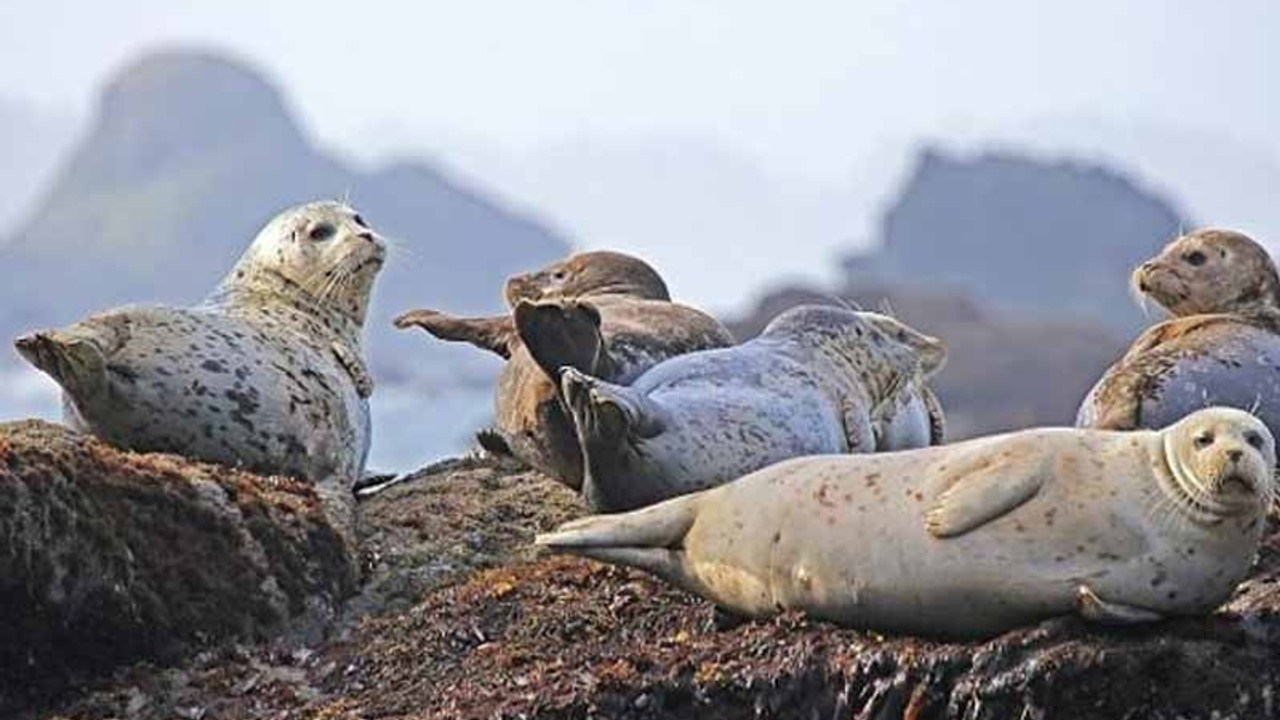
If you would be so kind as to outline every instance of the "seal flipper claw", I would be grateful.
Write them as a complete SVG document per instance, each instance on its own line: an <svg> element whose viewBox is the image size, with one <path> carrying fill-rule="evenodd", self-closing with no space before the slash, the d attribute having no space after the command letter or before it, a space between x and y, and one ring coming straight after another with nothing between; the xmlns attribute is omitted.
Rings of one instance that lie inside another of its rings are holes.
<svg viewBox="0 0 1280 720"><path fill-rule="evenodd" d="M23 336L16 339L14 344L19 354L31 364L54 379L70 396L87 397L105 392L107 385L107 361L105 353L96 341L83 335L62 331L46 331Z"/></svg>
<svg viewBox="0 0 1280 720"><path fill-rule="evenodd" d="M570 367L593 376L611 376L614 364L608 354L601 328L600 312L588 302L570 301L538 302L521 301L514 310L515 326L520 339L534 360L550 378L557 379L561 368Z"/></svg>
<svg viewBox="0 0 1280 720"><path fill-rule="evenodd" d="M1103 624L1116 625L1130 625L1157 621L1163 619L1162 615L1153 611L1134 606L1111 602L1102 599L1088 586L1082 585L1077 588L1076 606L1078 614L1086 620Z"/></svg>

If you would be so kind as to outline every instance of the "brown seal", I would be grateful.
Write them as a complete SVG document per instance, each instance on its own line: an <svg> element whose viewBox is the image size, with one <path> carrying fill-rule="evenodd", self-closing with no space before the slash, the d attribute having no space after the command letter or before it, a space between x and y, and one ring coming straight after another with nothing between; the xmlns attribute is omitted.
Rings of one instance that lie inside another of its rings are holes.
<svg viewBox="0 0 1280 720"><path fill-rule="evenodd" d="M1275 432L1280 430L1280 275L1265 249L1243 233L1211 229L1190 233L1171 242L1161 253L1136 269L1131 280L1135 291L1175 316L1144 331L1116 364L1109 368L1082 403L1076 422L1078 426L1121 430L1164 427L1195 410L1212 405L1223 405L1253 411Z"/></svg>
<svg viewBox="0 0 1280 720"><path fill-rule="evenodd" d="M1219 229L1204 229L1182 236L1169 243L1159 254L1136 269L1131 280L1134 290L1145 298L1150 298L1175 317L1212 313L1249 314L1258 310L1280 310L1280 277L1270 256L1261 245L1242 233Z"/></svg>
<svg viewBox="0 0 1280 720"><path fill-rule="evenodd" d="M703 312L672 301L666 285L657 271L641 259L615 252L599 251L576 254L539 270L513 276L506 282L505 295L510 314L484 318L461 318L430 310L411 310L394 321L400 329L416 326L443 340L467 342L508 359L498 382L495 399L497 432L514 456L577 490L582 485L583 465L575 431L559 397L558 373L565 366L624 386L661 360L693 351L731 346L734 338L718 321Z"/></svg>

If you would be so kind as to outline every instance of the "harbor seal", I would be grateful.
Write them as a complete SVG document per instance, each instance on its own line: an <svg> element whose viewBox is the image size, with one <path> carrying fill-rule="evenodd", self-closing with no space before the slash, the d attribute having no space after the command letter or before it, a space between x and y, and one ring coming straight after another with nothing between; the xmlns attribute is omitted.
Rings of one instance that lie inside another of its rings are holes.
<svg viewBox="0 0 1280 720"><path fill-rule="evenodd" d="M1203 229L1180 237L1171 242L1155 257L1141 264L1132 274L1131 285L1140 297L1149 298L1175 317L1214 313L1246 314L1260 310L1280 311L1280 277L1270 256L1263 247L1244 234L1223 229Z"/></svg>
<svg viewBox="0 0 1280 720"><path fill-rule="evenodd" d="M398 328L418 327L443 340L469 343L507 359L495 392L496 430L502 444L519 460L576 490L582 486L583 464L574 427L565 412L559 393L559 371L563 366L625 385L644 371L665 359L693 351L731 346L734 338L719 322L701 311L672 301L668 288L657 271L641 259L617 252L595 251L576 254L543 268L511 277L505 284L504 296L510 311L507 315L483 318L462 318L430 310L412 310L394 320Z"/></svg>
<svg viewBox="0 0 1280 720"><path fill-rule="evenodd" d="M795 609L843 625L882 631L957 638L982 638L1051 617L1074 613L1099 622L1129 623L1208 613L1225 601L1248 570L1257 551L1274 491L1275 442L1265 425L1242 410L1215 408L1197 412L1164 431L1120 432L1061 428L1029 430L935 447L891 453L798 458L766 468L727 485L626 514L583 518L537 538L539 545L616 564L639 567L734 612L755 618Z"/></svg>
<svg viewBox="0 0 1280 720"><path fill-rule="evenodd" d="M1151 299L1175 317L1143 331L1118 362L1108 369L1080 404L1076 426L1108 429L1161 428L1202 407L1224 405L1254 411L1275 433L1280 432L1280 306L1277 302L1277 269L1263 248L1243 234L1221 230L1203 230L1181 237L1169 244L1157 257L1142 264L1133 274L1133 289Z"/></svg>
<svg viewBox="0 0 1280 720"><path fill-rule="evenodd" d="M232 270L202 304L194 307L132 306L99 313L71 326L19 337L14 343L23 358L53 378L63 389L65 420L71 427L128 450L167 452L262 473L301 477L316 481L333 477L350 486L363 471L371 438L368 399L374 387L361 353L361 332L375 279L385 260L385 244L355 210L339 202L312 202L283 211L262 229Z"/></svg>
<svg viewBox="0 0 1280 720"><path fill-rule="evenodd" d="M943 418L925 399L925 380L942 367L946 356L945 344L887 316L827 306L798 306L779 315L755 338L734 347L690 353L662 361L625 386L597 379L569 367L562 372L562 393L576 426L585 461L583 493L588 508L596 512L615 512L634 509L687 493L710 488L782 460L803 455L883 451L925 446L941 441Z"/></svg>

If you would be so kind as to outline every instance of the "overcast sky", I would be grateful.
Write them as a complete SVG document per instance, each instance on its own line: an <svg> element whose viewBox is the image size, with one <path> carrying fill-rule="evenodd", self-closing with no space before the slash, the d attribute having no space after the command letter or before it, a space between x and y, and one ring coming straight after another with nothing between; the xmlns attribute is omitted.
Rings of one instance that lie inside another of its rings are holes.
<svg viewBox="0 0 1280 720"><path fill-rule="evenodd" d="M856 173L856 162L915 137L970 137L1048 117L1145 124L1209 131L1280 156L1280 1L1253 0L1224 3L1093 0L1070 2L802 2L579 0L328 3L300 0L221 0L217 2L0 0L0 94L68 114L87 112L99 82L129 58L154 45L192 41L233 51L263 67L279 81L315 136L352 154L367 155L398 141L438 147L441 153L525 154L584 138L704 137L777 175L836 187ZM830 259L825 254L847 237L799 238L778 266L791 270ZM655 238L653 253L682 257Z"/></svg>

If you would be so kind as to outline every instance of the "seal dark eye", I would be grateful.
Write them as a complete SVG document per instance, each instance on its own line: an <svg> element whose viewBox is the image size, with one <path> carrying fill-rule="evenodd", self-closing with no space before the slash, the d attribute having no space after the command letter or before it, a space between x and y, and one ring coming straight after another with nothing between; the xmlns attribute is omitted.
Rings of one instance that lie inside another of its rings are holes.
<svg viewBox="0 0 1280 720"><path fill-rule="evenodd" d="M1264 441L1261 435L1255 432L1249 432L1245 434L1245 441L1253 448L1261 450L1264 445Z"/></svg>
<svg viewBox="0 0 1280 720"><path fill-rule="evenodd" d="M313 227L308 234L309 239L313 241L321 241L329 239L335 232L335 228L331 225L327 223L323 223Z"/></svg>
<svg viewBox="0 0 1280 720"><path fill-rule="evenodd" d="M1204 253L1198 250L1196 250L1184 254L1182 259L1192 266L1200 266L1204 264L1207 258Z"/></svg>
<svg viewBox="0 0 1280 720"><path fill-rule="evenodd" d="M1206 431L1195 436L1194 443L1197 448L1203 449L1213 444L1214 440L1214 433Z"/></svg>
<svg viewBox="0 0 1280 720"><path fill-rule="evenodd" d="M556 270L551 275L552 279L556 281L562 281L566 279L568 275L567 271L560 270Z"/></svg>

